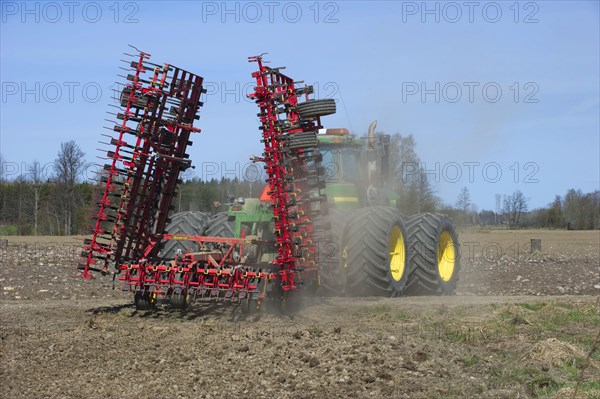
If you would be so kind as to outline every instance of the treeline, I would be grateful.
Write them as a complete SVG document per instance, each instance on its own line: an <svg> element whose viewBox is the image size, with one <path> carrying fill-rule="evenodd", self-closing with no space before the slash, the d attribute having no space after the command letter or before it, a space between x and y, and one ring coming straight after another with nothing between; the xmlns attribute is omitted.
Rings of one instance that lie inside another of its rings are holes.
<svg viewBox="0 0 600 399"><path fill-rule="evenodd" d="M41 183L33 183L25 176L20 176L14 180L0 182L0 235L61 235L86 234L90 231L95 207L94 202L100 193L99 185L88 182L75 184L70 191L65 189L65 185L54 176ZM259 197L264 187L264 182L251 182L237 178L203 181L198 178L191 178L182 183L173 201L174 211L179 212L188 210L211 212L224 210L229 199L241 197L248 198ZM418 201L402 201L402 204L409 204L402 209L406 214L416 212L419 207L424 211L436 211L436 206L430 200L420 206ZM401 192L404 196L416 198L419 194L416 190L408 188Z"/></svg>
<svg viewBox="0 0 600 399"><path fill-rule="evenodd" d="M95 197L96 186L86 183L75 184L69 194L62 182L52 179L36 185L21 178L17 178L15 181L0 183L0 235L69 235L89 232L90 217L94 212L89 202Z"/></svg>
<svg viewBox="0 0 600 399"><path fill-rule="evenodd" d="M98 184L86 183L76 183L70 190L55 176L38 183L33 183L24 175L13 180L0 182L0 235L68 235L89 233L93 222L91 218L94 214L95 202L100 193ZM222 210L229 196L242 197L259 196L257 185L235 179L213 179L207 182L192 179L183 183L173 203L177 212L191 210L213 211Z"/></svg>
<svg viewBox="0 0 600 399"><path fill-rule="evenodd" d="M74 185L71 193L59 179L55 177L40 183L29 181L23 176L12 181L0 183L0 235L58 235L87 234L90 230L94 208L94 201L99 193L97 185L89 183L79 183ZM419 191L418 187L408 187L398 193L402 196L416 198L415 202L403 200L401 204L402 211L408 215L420 212L437 211L449 214L460 226L474 225L510 228L541 228L587 230L600 229L600 190L585 194L580 190L571 189L563 196L556 196L555 200L546 207L528 211L526 202L522 205L518 200L524 198L522 192L506 196L500 212L489 210L474 212L471 207L465 206L463 197L462 207L443 204L435 197L424 202L418 201ZM234 179L213 179L204 182L198 178L190 178L182 184L173 202L175 212L194 210L210 212L224 210L229 197L241 197L250 198L260 196L265 183ZM68 203L72 202L72 211Z"/></svg>
<svg viewBox="0 0 600 399"><path fill-rule="evenodd" d="M600 191L597 190L589 193L584 193L580 190L571 189L563 196L557 195L552 203L546 207L534 209L529 211L525 208L516 222L510 218L510 211L504 206L500 212L495 212L491 210L483 210L477 213L467 213L468 224L478 224L482 226L500 226L504 225L510 228L538 228L580 230L600 230ZM462 218L461 212L455 208L453 211L458 213L457 217Z"/></svg>
<svg viewBox="0 0 600 399"><path fill-rule="evenodd" d="M546 228L560 228L580 230L591 230L600 229L600 191L597 190L590 193L584 193L580 190L571 189L562 197L557 195L552 203L548 207L532 211L529 216L528 219L532 226Z"/></svg>
<svg viewBox="0 0 600 399"><path fill-rule="evenodd" d="M85 163L85 155L74 141L61 144L55 161L45 168L34 162L17 173L13 170L7 171L6 165L12 165L0 159L0 235L68 235L89 233L100 188L98 184L90 180L90 164ZM499 211L483 210L479 213L471 202L467 187L463 188L455 204L449 205L442 202L429 182L416 151L416 144L412 135L406 136L396 134L391 137L390 154L391 180L389 188L398 194L400 211L407 215L423 212L441 212L450 214L460 225L503 226L512 228L600 229L600 190L585 194L578 190L569 190L563 197L557 196L547 207L529 211L527 198L520 190L505 196ZM196 210L212 212L224 209L229 197L259 197L265 184L263 178L225 178L205 180L191 176L185 177L173 202L175 212Z"/></svg>
<svg viewBox="0 0 600 399"><path fill-rule="evenodd" d="M13 164L5 162L0 155L0 235L71 235L83 232L87 221L93 211L90 203L95 196L96 186L80 179L86 168L85 155L74 141L61 143L56 160L50 164L42 166L39 162L34 162L20 170ZM8 175L17 175L9 180Z"/></svg>
<svg viewBox="0 0 600 399"><path fill-rule="evenodd" d="M91 180L93 167L85 159L85 155L74 141L61 144L55 160L50 164L42 166L37 162L18 166L0 157L0 235L60 235L87 234L91 229L95 207L94 201L99 197L99 185ZM416 144L412 135L406 136L397 134L392 136L390 150L392 183L390 188L399 194L401 211L407 214L436 210L441 203L420 168L420 161L415 150ZM207 180L184 175L184 181L173 201L175 211L200 210L210 212L223 209L229 197L259 197L265 184L263 178L214 178Z"/></svg>

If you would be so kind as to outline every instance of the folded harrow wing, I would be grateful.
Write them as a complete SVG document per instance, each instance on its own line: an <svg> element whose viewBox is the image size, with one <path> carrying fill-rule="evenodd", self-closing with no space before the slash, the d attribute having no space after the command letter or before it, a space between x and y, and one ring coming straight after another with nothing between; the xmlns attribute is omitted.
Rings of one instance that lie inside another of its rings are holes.
<svg viewBox="0 0 600 399"><path fill-rule="evenodd" d="M272 68L265 66L261 56L252 56L248 61L258 63L258 70L251 75L257 80L255 90L250 96L259 106L260 128L265 149L261 157L253 160L264 162L264 167L268 175L269 194L272 206L277 255L273 263L281 280L280 288L284 297L287 292L299 288L301 284L315 287L318 283L319 272L317 263L318 252L316 242L321 230L328 230L328 226L318 221L327 214L327 200L320 190L326 186L321 163L322 158L317 147L317 133L321 127L320 117L335 113L335 101L330 99L324 100L310 100L308 96L314 92L312 86L302 86L289 77L280 72L282 68ZM304 102L298 101L304 98Z"/></svg>
<svg viewBox="0 0 600 399"><path fill-rule="evenodd" d="M265 67L260 56L250 57L249 61L258 63L258 70L251 75L257 80L255 90L250 96L258 104L264 154L253 161L263 162L268 175L268 194L272 211L275 242L241 237L211 237L165 234L172 199L176 194L180 172L191 166L185 151L191 133L200 130L192 126L201 105L202 78L168 64L160 65L151 63L149 54L140 53L127 63L129 72L126 84L121 94L119 111L111 129L117 135L109 139L113 148L107 152L108 161L101 174L101 190L92 238L85 241L82 255L86 261L79 266L87 279L92 271L108 272L109 264L114 264L124 289L134 291L137 309L149 309L159 297L168 298L174 307L184 308L191 299L202 298L240 303L247 310L267 297L280 301L302 286L317 287L319 276L316 239L329 227L319 219L327 213L327 201L321 190L325 185L316 135L321 127L320 117L335 113L335 102L331 100L310 100L312 86L301 86L275 68ZM249 244L274 247L276 258L270 263L254 264L248 261L244 247ZM178 253L167 260L161 252L161 244L169 240L195 241L199 250L192 253Z"/></svg>
<svg viewBox="0 0 600 399"><path fill-rule="evenodd" d="M91 238L85 240L83 254L85 262L79 265L85 278L90 278L90 271L107 272L110 263L118 265L122 262L154 256L158 249L154 244L160 241L166 224L172 200L175 196L180 172L191 166L186 149L191 143L189 134L201 131L193 126L193 121L199 119L200 96L203 91L203 78L168 64L157 64L150 62L150 54L140 52L124 60L127 72L116 113L110 113L114 118L110 120L111 126L106 128L114 134L106 135L110 140L106 156L100 158L106 161L99 174L101 188Z"/></svg>

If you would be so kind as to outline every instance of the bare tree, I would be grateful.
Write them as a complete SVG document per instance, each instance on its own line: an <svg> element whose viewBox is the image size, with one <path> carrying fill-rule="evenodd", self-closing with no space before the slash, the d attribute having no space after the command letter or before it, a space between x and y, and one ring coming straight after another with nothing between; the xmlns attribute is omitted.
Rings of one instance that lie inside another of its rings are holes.
<svg viewBox="0 0 600 399"><path fill-rule="evenodd" d="M59 181L73 185L75 184L85 165L84 158L85 154L74 141L70 141L61 143L59 152L55 161L55 170Z"/></svg>
<svg viewBox="0 0 600 399"><path fill-rule="evenodd" d="M520 190L516 190L513 194L508 196L504 199L503 214L507 219L509 226L509 228L514 229L518 227L522 214L528 210L528 200Z"/></svg>
<svg viewBox="0 0 600 399"><path fill-rule="evenodd" d="M470 193L467 187L463 187L460 192L457 199L456 206L459 209L464 213L462 214L466 214L468 210L471 205Z"/></svg>
<svg viewBox="0 0 600 399"><path fill-rule="evenodd" d="M441 202L439 198L436 194L430 183L424 170L421 167L419 171L420 177L418 184L417 183L418 201L419 207L418 212L435 212L439 206Z"/></svg>
<svg viewBox="0 0 600 399"><path fill-rule="evenodd" d="M469 210L472 204L470 197L470 192L466 186L461 189L456 202L456 207L461 211L463 220L466 225L467 219Z"/></svg>
<svg viewBox="0 0 600 399"><path fill-rule="evenodd" d="M560 195L556 195L554 200L550 206L548 214L548 222L549 226L556 228L563 227L563 219L564 221L563 212L563 203L562 199Z"/></svg>
<svg viewBox="0 0 600 399"><path fill-rule="evenodd" d="M17 235L23 235L27 234L26 230L27 224L27 213L25 210L26 204L26 193L27 183L26 178L23 174L19 174L19 176L14 180L16 199L15 207L11 209L13 212L16 211L16 219Z"/></svg>
<svg viewBox="0 0 600 399"><path fill-rule="evenodd" d="M397 133L391 136L390 151L390 161L391 173L394 178L394 183L392 188L398 192L400 204L400 210L405 213L410 214L435 211L439 205L440 201L436 195L430 181L427 177L426 171L422 169L420 160L416 152L416 143L413 135L403 136Z"/></svg>
<svg viewBox="0 0 600 399"><path fill-rule="evenodd" d="M63 189L57 191L62 193L61 198L62 200L61 205L65 235L71 235L73 226L73 218L75 211L76 196L75 195L75 185L85 166L84 158L85 154L74 141L70 141L61 143L59 152L54 165L58 185Z"/></svg>
<svg viewBox="0 0 600 399"><path fill-rule="evenodd" d="M581 190L569 189L564 198L564 217L567 225L567 229L577 229L581 223L583 219L583 215L581 207L581 200L584 195Z"/></svg>
<svg viewBox="0 0 600 399"><path fill-rule="evenodd" d="M43 180L42 171L39 162L34 161L32 165L28 168L30 184L30 188L33 196L32 201L32 211L33 221L34 225L33 230L34 235L38 235L39 216L40 210L40 196L44 181Z"/></svg>
<svg viewBox="0 0 600 399"><path fill-rule="evenodd" d="M4 184L5 182L5 165L6 161L4 157L0 153L0 184ZM0 217L4 217L4 212L6 212L6 196L5 191L3 188L0 192L1 197L0 199L1 203L0 210ZM0 225L2 221L0 219Z"/></svg>

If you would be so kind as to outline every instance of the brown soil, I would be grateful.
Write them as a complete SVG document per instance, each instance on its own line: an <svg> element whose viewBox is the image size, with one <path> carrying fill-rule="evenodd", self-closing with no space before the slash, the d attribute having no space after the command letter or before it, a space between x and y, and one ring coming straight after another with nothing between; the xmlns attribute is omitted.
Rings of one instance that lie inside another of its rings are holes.
<svg viewBox="0 0 600 399"><path fill-rule="evenodd" d="M600 357L597 352L585 361L600 326L598 307L600 232L489 232L471 231L460 234L463 245L462 269L456 297L353 298L306 298L302 309L295 314L283 316L263 311L245 318L237 308L220 304L195 303L184 313L171 310L168 305L160 305L156 312L138 312L133 308L131 294L112 289L111 277L88 280L72 278L80 249L74 239L8 237L10 247L0 250L0 397L5 398L221 398L268 397L279 398L413 398L480 397L485 398L570 397L581 372L580 397L599 397L600 387L596 382ZM542 238L542 254L529 254L526 244L530 238ZM479 243L479 250L465 255L465 243ZM501 256L493 256L480 249L501 248ZM524 245L511 253L514 243Z"/></svg>

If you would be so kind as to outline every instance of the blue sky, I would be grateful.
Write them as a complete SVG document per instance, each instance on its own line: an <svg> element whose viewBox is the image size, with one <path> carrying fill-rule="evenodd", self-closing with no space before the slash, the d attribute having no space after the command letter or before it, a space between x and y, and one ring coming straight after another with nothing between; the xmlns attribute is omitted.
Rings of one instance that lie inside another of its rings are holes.
<svg viewBox="0 0 600 399"><path fill-rule="evenodd" d="M111 2L99 2L2 2L0 37L1 79L0 154L17 169L34 160L47 164L55 158L61 141L76 140L92 162L96 150L119 70L121 55L130 43L151 54L153 62L174 64L203 76L209 89L199 126L202 130L189 151L197 167L194 173L201 178L215 163L225 171L242 171L250 154L261 154L255 105L243 97L255 65L246 62L247 56L266 52L273 66L287 66L286 72L296 79L316 85L319 97L333 96L338 102L338 113L324 120L328 127L348 127L353 133L364 134L371 120L378 120L378 131L415 135L419 154L440 198L453 205L461 188L466 185L479 209L495 209L495 194L509 194L520 188L530 199L530 208L544 206L571 187L589 191L600 189L600 155L599 2L553 1L529 2L446 2L229 2Z"/></svg>

